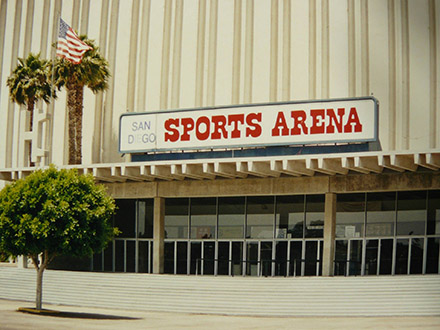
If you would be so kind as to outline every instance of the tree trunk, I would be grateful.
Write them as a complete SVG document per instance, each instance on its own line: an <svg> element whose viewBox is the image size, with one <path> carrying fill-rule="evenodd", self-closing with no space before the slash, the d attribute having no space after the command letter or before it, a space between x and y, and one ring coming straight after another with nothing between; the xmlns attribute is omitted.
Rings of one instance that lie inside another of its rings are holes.
<svg viewBox="0 0 440 330"><path fill-rule="evenodd" d="M45 269L46 269L48 265L53 259L55 255L50 256L48 251L44 251L41 255L41 263L38 255L31 255L31 259L37 272L36 293L36 310L41 310L42 308L42 297L43 277L43 273Z"/></svg>
<svg viewBox="0 0 440 330"><path fill-rule="evenodd" d="M33 131L33 118L34 112L33 114L35 101L33 98L30 98L28 101L27 106L27 110L28 110L30 114L29 127L29 131Z"/></svg>
<svg viewBox="0 0 440 330"><path fill-rule="evenodd" d="M32 98L28 100L27 109L28 110L30 114L29 121L29 126L28 128L31 133L33 130L33 124L34 108L35 100ZM29 166L33 166L35 165L32 161L32 141L30 141L29 146L29 156L28 154L29 160Z"/></svg>
<svg viewBox="0 0 440 330"><path fill-rule="evenodd" d="M69 164L82 164L82 124L83 102L83 85L70 84L66 86L68 91L67 94L68 118L69 122Z"/></svg>
<svg viewBox="0 0 440 330"><path fill-rule="evenodd" d="M42 294L43 276L44 268L39 267L41 268L37 269L37 277L36 296L36 308L37 310L41 310L42 308Z"/></svg>

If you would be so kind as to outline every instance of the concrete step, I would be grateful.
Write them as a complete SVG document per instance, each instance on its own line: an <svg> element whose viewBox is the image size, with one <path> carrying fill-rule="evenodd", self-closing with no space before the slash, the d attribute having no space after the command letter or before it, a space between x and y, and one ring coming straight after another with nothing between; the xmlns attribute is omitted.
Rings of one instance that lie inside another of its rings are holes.
<svg viewBox="0 0 440 330"><path fill-rule="evenodd" d="M323 316L338 315L365 316L382 315L440 315L440 275L379 276L349 277L298 277L294 278L274 277L263 278L251 277L163 275L124 273L101 273L46 270L44 274L43 293L43 303L158 311L244 315L304 316L308 315ZM22 269L0 266L0 298L34 301L35 293L36 273L34 269Z"/></svg>

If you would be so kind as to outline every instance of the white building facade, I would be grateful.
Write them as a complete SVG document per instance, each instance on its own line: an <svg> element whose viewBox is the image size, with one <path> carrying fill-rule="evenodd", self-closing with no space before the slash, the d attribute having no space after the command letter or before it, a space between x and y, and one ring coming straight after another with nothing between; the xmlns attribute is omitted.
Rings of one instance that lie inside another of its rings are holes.
<svg viewBox="0 0 440 330"><path fill-rule="evenodd" d="M29 117L26 110L10 102L5 82L20 57L27 57L28 52L41 53L42 58L53 59L59 16L79 32L95 40L109 63L111 74L108 91L95 95L86 89L84 99L83 164L77 167L106 185L120 207L114 222L123 232L105 251L85 263L91 270L188 274L254 275L262 276L421 274L440 272L440 40L440 0L181 0L145 1L95 0L2 0L0 4L0 177L5 183L32 172L27 154L32 145L32 160L38 168L52 163L67 168L66 96L64 91L49 105L39 104L34 115L33 132L27 132ZM371 98L378 101L377 144L309 143L271 147L265 145L191 151L119 153L120 115L170 110L221 108L260 104L291 104L307 101Z"/></svg>

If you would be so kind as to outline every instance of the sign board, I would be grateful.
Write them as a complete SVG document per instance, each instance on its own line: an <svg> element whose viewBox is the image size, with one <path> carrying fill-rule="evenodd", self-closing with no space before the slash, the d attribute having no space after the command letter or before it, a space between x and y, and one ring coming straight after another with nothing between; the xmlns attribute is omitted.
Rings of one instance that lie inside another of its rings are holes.
<svg viewBox="0 0 440 330"><path fill-rule="evenodd" d="M378 104L376 99L372 97L362 98L325 100L302 102L259 104L223 107L142 113L129 113L121 115L119 133L119 152L124 153L138 153L152 151L183 150L188 149L196 150L205 149L285 145L303 145L312 144L362 142L377 141L378 123Z"/></svg>

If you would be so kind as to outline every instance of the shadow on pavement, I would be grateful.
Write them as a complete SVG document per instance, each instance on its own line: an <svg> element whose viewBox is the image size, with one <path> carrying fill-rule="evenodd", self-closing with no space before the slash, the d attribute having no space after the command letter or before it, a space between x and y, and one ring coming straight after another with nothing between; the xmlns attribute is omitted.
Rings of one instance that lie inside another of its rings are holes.
<svg viewBox="0 0 440 330"><path fill-rule="evenodd" d="M91 319L114 320L138 320L142 318L120 316L115 315L99 314L94 313L72 312L60 311L43 309L39 310L32 308L18 308L18 312L44 316L48 316L64 318L83 319Z"/></svg>

